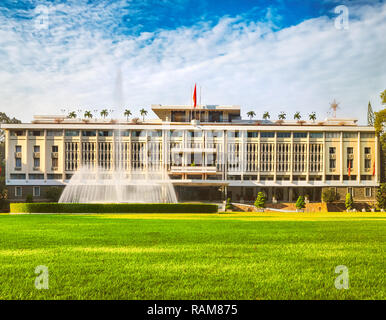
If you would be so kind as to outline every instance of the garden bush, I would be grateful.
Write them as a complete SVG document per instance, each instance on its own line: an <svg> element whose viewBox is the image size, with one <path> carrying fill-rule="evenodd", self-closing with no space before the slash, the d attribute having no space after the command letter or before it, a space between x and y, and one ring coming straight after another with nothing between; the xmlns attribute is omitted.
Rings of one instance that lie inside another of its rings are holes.
<svg viewBox="0 0 386 320"><path fill-rule="evenodd" d="M125 203L111 204L106 203L102 204L98 204L94 203L90 204L66 203L10 203L10 213L217 213L218 209L218 206L214 204L191 204L187 203L169 204L160 203L154 204L129 204Z"/></svg>

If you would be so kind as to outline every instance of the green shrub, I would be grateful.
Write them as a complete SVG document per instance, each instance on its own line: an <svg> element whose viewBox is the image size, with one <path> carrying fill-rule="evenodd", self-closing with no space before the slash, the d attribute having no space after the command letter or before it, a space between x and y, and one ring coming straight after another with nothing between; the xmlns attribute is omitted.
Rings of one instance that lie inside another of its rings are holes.
<svg viewBox="0 0 386 320"><path fill-rule="evenodd" d="M305 208L305 200L303 196L299 196L296 202L296 208L300 210Z"/></svg>
<svg viewBox="0 0 386 320"><path fill-rule="evenodd" d="M377 204L378 209L382 209L386 210L386 183L382 183L379 188L376 196Z"/></svg>
<svg viewBox="0 0 386 320"><path fill-rule="evenodd" d="M322 195L322 201L328 203L330 203L336 200L337 198L336 193L334 189L335 188L331 188L323 190Z"/></svg>
<svg viewBox="0 0 386 320"><path fill-rule="evenodd" d="M28 203L32 203L33 201L33 196L30 194L29 193L26 197L26 198L25 202Z"/></svg>
<svg viewBox="0 0 386 320"><path fill-rule="evenodd" d="M353 208L353 203L354 205L352 197L350 193L347 193L346 196L345 202L345 206L347 210L352 210Z"/></svg>
<svg viewBox="0 0 386 320"><path fill-rule="evenodd" d="M256 208L261 208L259 209L265 208L266 198L265 194L263 192L259 192L257 196L256 200L254 204Z"/></svg>
<svg viewBox="0 0 386 320"><path fill-rule="evenodd" d="M60 198L61 194L63 190L62 188L58 187L51 187L47 190L46 194L46 198L51 202L58 202Z"/></svg>
<svg viewBox="0 0 386 320"><path fill-rule="evenodd" d="M227 198L226 203L225 209L228 210L230 210L232 208L231 199L232 198Z"/></svg>
<svg viewBox="0 0 386 320"><path fill-rule="evenodd" d="M172 204L129 204L125 203L113 204L98 204L94 203L90 204L66 203L10 203L10 213L217 213L218 210L218 206L214 204L190 204L186 203Z"/></svg>

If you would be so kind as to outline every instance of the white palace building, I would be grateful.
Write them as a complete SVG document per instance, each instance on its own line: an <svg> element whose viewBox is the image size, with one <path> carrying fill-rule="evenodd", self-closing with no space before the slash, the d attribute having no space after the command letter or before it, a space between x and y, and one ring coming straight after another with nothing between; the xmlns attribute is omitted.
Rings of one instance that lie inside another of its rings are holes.
<svg viewBox="0 0 386 320"><path fill-rule="evenodd" d="M358 125L356 120L331 118L323 121L297 121L241 120L239 106L204 105L192 112L192 106L169 106L153 105L152 109L159 119L153 120L139 120L70 119L63 116L35 116L31 123L0 125L6 134L6 182L9 191L8 196L11 201L25 201L26 195L31 194L35 201L44 201L47 189L54 185L64 187L77 169L83 166L100 167L108 171L118 167L128 170L166 170L175 188L179 201L221 201L229 197L235 202L252 202L259 191L265 191L269 201L273 199L286 202L295 201L299 195L307 195L310 201L320 201L323 188L334 188L342 201L347 191L352 194L355 201L374 202L376 189L379 185L380 169L380 146L373 127Z"/></svg>

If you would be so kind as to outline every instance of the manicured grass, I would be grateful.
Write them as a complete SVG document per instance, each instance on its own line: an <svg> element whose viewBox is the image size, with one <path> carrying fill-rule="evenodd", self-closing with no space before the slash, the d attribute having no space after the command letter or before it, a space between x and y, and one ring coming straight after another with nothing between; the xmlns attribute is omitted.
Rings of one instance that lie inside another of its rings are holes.
<svg viewBox="0 0 386 320"><path fill-rule="evenodd" d="M328 213L324 214L300 213L236 213L232 214L194 214L62 215L0 215L0 299L385 299L384 271L385 267L386 213ZM34 271L39 264L49 267L49 290L36 290L34 284L36 275ZM334 285L337 275L334 271L337 265L346 265L349 271L349 290L337 290Z"/></svg>

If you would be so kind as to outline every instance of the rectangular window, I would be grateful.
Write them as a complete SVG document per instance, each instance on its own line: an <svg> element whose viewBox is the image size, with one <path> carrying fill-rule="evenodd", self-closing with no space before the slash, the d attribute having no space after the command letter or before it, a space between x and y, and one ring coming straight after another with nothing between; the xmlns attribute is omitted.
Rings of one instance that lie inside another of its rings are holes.
<svg viewBox="0 0 386 320"><path fill-rule="evenodd" d="M375 134L373 133L368 133L362 132L361 134L361 138L366 139L370 139L375 138Z"/></svg>
<svg viewBox="0 0 386 320"><path fill-rule="evenodd" d="M240 134L240 132L238 131L228 131L227 134L228 137L231 138L239 138Z"/></svg>
<svg viewBox="0 0 386 320"><path fill-rule="evenodd" d="M65 136L72 137L79 136L79 130L66 130L65 132Z"/></svg>
<svg viewBox="0 0 386 320"><path fill-rule="evenodd" d="M321 132L310 132L310 138L323 138L323 133Z"/></svg>
<svg viewBox="0 0 386 320"><path fill-rule="evenodd" d="M29 136L35 136L33 137L42 136L44 135L44 132L42 131L29 131Z"/></svg>
<svg viewBox="0 0 386 320"><path fill-rule="evenodd" d="M32 180L44 180L44 174L29 174L29 179Z"/></svg>
<svg viewBox="0 0 386 320"><path fill-rule="evenodd" d="M98 133L99 136L102 137L109 137L113 135L113 132L111 131L103 131L99 130ZM125 136L122 134L123 132L127 132L129 131L125 131L121 132L121 136Z"/></svg>
<svg viewBox="0 0 386 320"><path fill-rule="evenodd" d="M15 146L15 152L17 152L18 153L22 151L22 147L20 145L16 145L18 146Z"/></svg>
<svg viewBox="0 0 386 320"><path fill-rule="evenodd" d="M15 131L11 131L11 136L25 136L25 131L21 130L17 130Z"/></svg>
<svg viewBox="0 0 386 320"><path fill-rule="evenodd" d="M149 130L148 132L148 136L153 137L162 137L162 131L160 130Z"/></svg>
<svg viewBox="0 0 386 320"><path fill-rule="evenodd" d="M189 131L188 134L191 138L198 138L202 137L202 131Z"/></svg>
<svg viewBox="0 0 386 320"><path fill-rule="evenodd" d="M17 168L21 168L22 164L22 162L21 158L15 158L15 167Z"/></svg>
<svg viewBox="0 0 386 320"><path fill-rule="evenodd" d="M364 153L367 154L371 154L371 148L369 147L365 147L364 149Z"/></svg>
<svg viewBox="0 0 386 320"><path fill-rule="evenodd" d="M37 152L36 153L40 152L40 146L36 146L36 144L33 148L33 152Z"/></svg>
<svg viewBox="0 0 386 320"><path fill-rule="evenodd" d="M10 177L12 180L24 180L26 179L26 175L24 174L11 174Z"/></svg>
<svg viewBox="0 0 386 320"><path fill-rule="evenodd" d="M357 138L357 133L353 132L344 132L343 134L343 138L350 139Z"/></svg>
<svg viewBox="0 0 386 320"><path fill-rule="evenodd" d="M146 134L142 131L132 131L132 137L138 137L143 136Z"/></svg>
<svg viewBox="0 0 386 320"><path fill-rule="evenodd" d="M92 137L96 136L96 131L94 130L83 131L85 130L82 131L82 136L85 137Z"/></svg>
<svg viewBox="0 0 386 320"><path fill-rule="evenodd" d="M54 145L53 145L51 150L53 151L51 152L58 152L58 146Z"/></svg>
<svg viewBox="0 0 386 320"><path fill-rule="evenodd" d="M275 137L275 133L273 132L261 132L261 138L273 138Z"/></svg>
<svg viewBox="0 0 386 320"><path fill-rule="evenodd" d="M39 168L40 166L40 158L34 158L34 168Z"/></svg>
<svg viewBox="0 0 386 320"><path fill-rule="evenodd" d="M365 190L365 196L367 197L371 197L372 193L371 192L371 188L370 187L366 187Z"/></svg>
<svg viewBox="0 0 386 320"><path fill-rule="evenodd" d="M36 197L40 197L40 187L38 186L34 186L33 189L33 196Z"/></svg>
<svg viewBox="0 0 386 320"><path fill-rule="evenodd" d="M291 137L291 133L289 132L277 132L277 137L280 138L289 138Z"/></svg>
<svg viewBox="0 0 386 320"><path fill-rule="evenodd" d="M21 197L22 195L22 187L17 186L16 188L15 186L15 196L17 197Z"/></svg>
<svg viewBox="0 0 386 320"><path fill-rule="evenodd" d="M58 168L58 158L52 158L52 169L54 170Z"/></svg>
<svg viewBox="0 0 386 320"><path fill-rule="evenodd" d="M330 169L335 169L336 167L336 160L334 159L329 159L329 165Z"/></svg>
<svg viewBox="0 0 386 320"><path fill-rule="evenodd" d="M214 138L218 138L222 137L222 133L224 132L220 131L207 131L207 137L212 138L210 137Z"/></svg>
<svg viewBox="0 0 386 320"><path fill-rule="evenodd" d="M329 154L335 154L336 152L336 148L334 147L330 147L329 150Z"/></svg>
<svg viewBox="0 0 386 320"><path fill-rule="evenodd" d="M350 193L353 198L354 195L354 191L352 187L349 187L348 189L348 193Z"/></svg>
<svg viewBox="0 0 386 320"><path fill-rule="evenodd" d="M295 132L294 134L294 138L307 138L307 133L305 132Z"/></svg>
<svg viewBox="0 0 386 320"><path fill-rule="evenodd" d="M47 179L50 180L60 180L62 179L62 175L60 174L47 174Z"/></svg>
<svg viewBox="0 0 386 320"><path fill-rule="evenodd" d="M47 130L47 136L61 136L63 135L63 131L61 130Z"/></svg>
<svg viewBox="0 0 386 320"><path fill-rule="evenodd" d="M326 132L326 138L340 138L340 133L338 132Z"/></svg>
<svg viewBox="0 0 386 320"><path fill-rule="evenodd" d="M370 169L371 167L371 159L365 159L365 164L364 162L365 166L365 169Z"/></svg>
<svg viewBox="0 0 386 320"><path fill-rule="evenodd" d="M258 136L258 132L256 131L248 131L247 136L249 138L257 138Z"/></svg>
<svg viewBox="0 0 386 320"><path fill-rule="evenodd" d="M353 154L353 147L347 147L347 152L348 156L349 154Z"/></svg>

